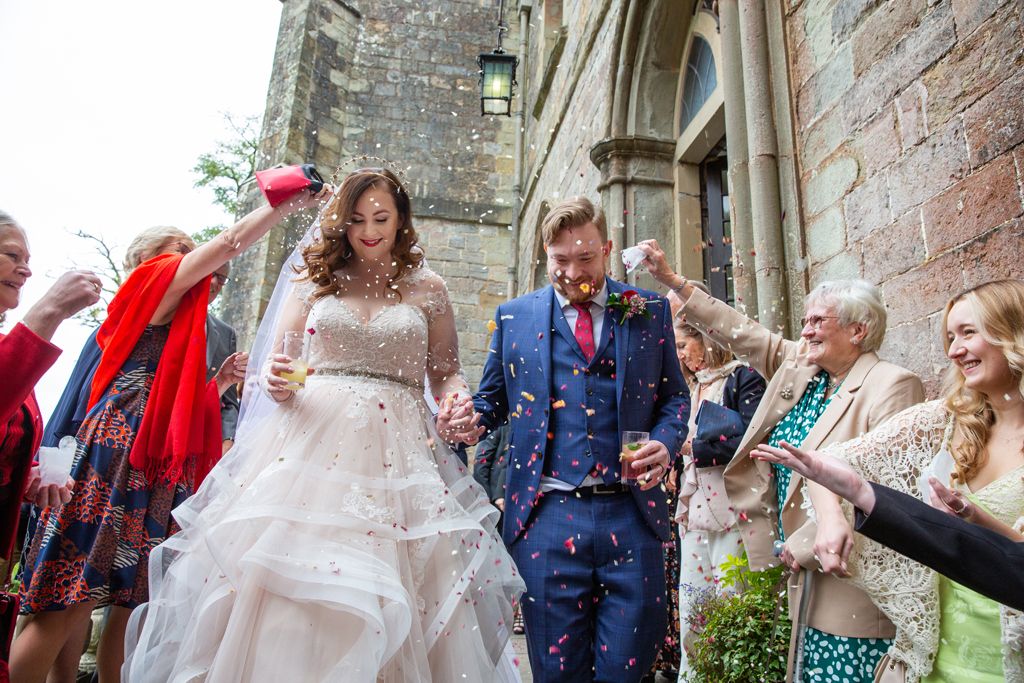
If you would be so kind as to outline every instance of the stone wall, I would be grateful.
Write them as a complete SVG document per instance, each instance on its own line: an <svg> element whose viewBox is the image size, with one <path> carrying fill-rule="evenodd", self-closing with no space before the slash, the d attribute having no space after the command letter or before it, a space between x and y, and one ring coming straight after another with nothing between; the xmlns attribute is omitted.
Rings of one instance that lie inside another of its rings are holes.
<svg viewBox="0 0 1024 683"><path fill-rule="evenodd" d="M882 286L890 316L890 329L882 355L919 373L934 395L941 370L947 365L941 343L941 310L950 295L990 279L1024 276L1024 232L1022 196L1024 154L1024 5L1014 0L807 0L791 2L786 14L795 109L810 285L827 278L860 276Z"/></svg>
<svg viewBox="0 0 1024 683"><path fill-rule="evenodd" d="M521 238L519 244L519 293L532 290L537 268L543 273L544 265L537 263L540 254L539 229L543 206L573 196L583 195L598 203L601 198L597 190L601 178L599 170L590 160L589 148L607 135L614 70L613 58L617 51L616 33L622 2L618 0L566 0L561 3L562 28L545 25L542 2L531 19L530 47L525 107L524 183ZM543 38L548 31L561 31L564 48L549 50ZM622 217L608 216L609 225Z"/></svg>
<svg viewBox="0 0 1024 683"><path fill-rule="evenodd" d="M342 161L363 155L387 158L405 170L417 226L431 266L448 280L459 326L463 360L472 385L478 380L486 348L486 323L504 293L511 250L508 229L510 220L513 123L508 117L481 117L476 56L495 47L497 4L475 0L438 0L428 3L395 0L285 0L262 134L260 166L311 161L328 174ZM242 345L250 340L280 270L281 261L310 222L307 218L284 224L239 258L223 297L226 315L239 331ZM506 48L516 45L515 21L508 10L512 33L506 37ZM371 158L348 167L381 165ZM253 187L248 207L262 201Z"/></svg>

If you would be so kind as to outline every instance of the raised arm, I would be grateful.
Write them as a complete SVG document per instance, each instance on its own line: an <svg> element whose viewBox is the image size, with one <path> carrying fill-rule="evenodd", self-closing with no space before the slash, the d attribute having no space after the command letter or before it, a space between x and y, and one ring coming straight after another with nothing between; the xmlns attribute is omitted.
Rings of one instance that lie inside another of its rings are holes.
<svg viewBox="0 0 1024 683"><path fill-rule="evenodd" d="M788 355L795 354L798 345L773 332L724 303L695 288L684 278L672 271L665 255L656 240L644 240L637 245L647 254L645 264L650 274L662 284L678 294L684 303L677 315L746 362L769 381Z"/></svg>
<svg viewBox="0 0 1024 683"><path fill-rule="evenodd" d="M184 294L204 278L208 276L228 261L243 252L285 218L300 210L317 206L323 200L330 197L334 189L326 185L321 192L312 196L307 192L301 192L293 199L275 208L265 205L254 210L213 239L183 257L173 279L152 319L152 324L163 324L169 321Z"/></svg>

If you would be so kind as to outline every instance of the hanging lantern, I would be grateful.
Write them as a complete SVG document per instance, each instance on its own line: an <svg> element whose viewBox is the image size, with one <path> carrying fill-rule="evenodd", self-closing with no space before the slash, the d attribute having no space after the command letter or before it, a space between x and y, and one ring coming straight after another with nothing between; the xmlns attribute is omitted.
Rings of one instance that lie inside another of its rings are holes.
<svg viewBox="0 0 1024 683"><path fill-rule="evenodd" d="M480 68L481 100L481 115L501 115L510 116L513 91L516 81L516 69L519 61L515 56L507 54L499 48L492 52L480 54L477 61Z"/></svg>

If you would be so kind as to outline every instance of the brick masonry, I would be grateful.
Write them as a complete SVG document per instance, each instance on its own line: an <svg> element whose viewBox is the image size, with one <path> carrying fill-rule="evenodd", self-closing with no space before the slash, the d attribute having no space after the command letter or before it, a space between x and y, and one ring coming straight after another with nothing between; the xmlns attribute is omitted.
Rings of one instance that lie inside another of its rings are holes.
<svg viewBox="0 0 1024 683"><path fill-rule="evenodd" d="M659 86L634 93L614 93L628 5L624 0L534 0L530 19L529 49L518 95L525 112L520 243L510 245L514 120L479 117L475 57L493 44L494 5L480 0L440 0L431 4L399 1L286 0L262 138L266 162L312 160L327 168L354 154L381 155L408 167L409 183L429 261L450 283L470 382L477 380L486 342L485 324L505 294L508 267L518 252L517 290L527 292L544 279L537 232L547 206L575 194L601 200L601 172L590 159L590 148L610 136L616 97L631 111L628 134L672 141L678 136L677 86L687 25L641 24L639 69L663 70L644 82ZM786 0L784 18L797 164L798 219L786 221L802 251L787 267L809 287L826 278L861 276L882 286L890 311L891 331L882 353L921 373L933 391L944 360L938 331L940 310L950 294L990 278L1024 276L1024 190L1024 33L1021 4L1013 0ZM282 256L302 228L286 225L244 258L242 274L224 296L238 311L239 326L251 329L275 277ZM664 210L692 187L646 189L625 199L637 238L678 234L682 254L701 249L683 229L699 220L691 202L671 216ZM508 49L517 45L516 3L507 3ZM663 52L644 56L656 43ZM608 216L613 227L626 217Z"/></svg>
<svg viewBox="0 0 1024 683"><path fill-rule="evenodd" d="M1024 132L1024 30L1020 3L1004 0L895 0L864 2L806 0L789 3L786 20L797 102L829 102L825 107L798 107L796 123L810 285L841 272L862 277L881 285L890 312L890 330L881 354L920 373L933 394L946 363L941 344L941 313L947 298L963 289L994 278L1024 277L1021 167ZM852 75L845 70L846 52L852 52Z"/></svg>

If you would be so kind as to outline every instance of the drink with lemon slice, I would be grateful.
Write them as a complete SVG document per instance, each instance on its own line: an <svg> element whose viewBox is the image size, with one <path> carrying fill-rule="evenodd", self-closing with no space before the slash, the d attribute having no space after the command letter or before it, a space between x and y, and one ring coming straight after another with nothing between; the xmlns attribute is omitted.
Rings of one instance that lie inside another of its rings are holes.
<svg viewBox="0 0 1024 683"><path fill-rule="evenodd" d="M622 481L625 483L637 483L638 478L646 474L646 470L633 469L632 464L637 452L649 441L649 432L627 431L623 431L621 440L620 461L622 464Z"/></svg>

